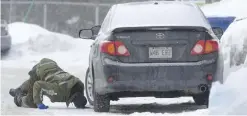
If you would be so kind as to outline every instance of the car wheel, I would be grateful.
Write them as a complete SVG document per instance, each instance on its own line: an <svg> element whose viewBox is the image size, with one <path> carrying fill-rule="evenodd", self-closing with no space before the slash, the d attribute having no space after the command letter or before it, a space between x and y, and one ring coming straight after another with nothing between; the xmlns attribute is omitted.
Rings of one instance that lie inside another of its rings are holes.
<svg viewBox="0 0 247 116"><path fill-rule="evenodd" d="M205 92L203 93L194 95L193 98L196 104L199 105L207 105L208 107L209 96L209 92Z"/></svg>
<svg viewBox="0 0 247 116"><path fill-rule="evenodd" d="M109 112L110 108L110 99L108 95L107 94L105 95L99 95L94 89L93 94L94 92L94 111L97 112ZM95 87L93 88L95 89Z"/></svg>
<svg viewBox="0 0 247 116"><path fill-rule="evenodd" d="M94 83L93 85L93 78L90 72L90 70L88 67L86 74L85 81L86 95L88 101L90 105L93 105L94 101L93 90Z"/></svg>

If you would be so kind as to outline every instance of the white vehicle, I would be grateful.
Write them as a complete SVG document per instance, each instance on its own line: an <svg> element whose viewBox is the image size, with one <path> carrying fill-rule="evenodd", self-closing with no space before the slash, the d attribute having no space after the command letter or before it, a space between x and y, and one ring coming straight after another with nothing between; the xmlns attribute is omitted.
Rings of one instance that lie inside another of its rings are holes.
<svg viewBox="0 0 247 116"><path fill-rule="evenodd" d="M247 19L245 18L242 19L236 19L229 27L226 31L224 35L222 37L221 43L222 43L224 50L224 58L229 61L229 64L228 64L230 67L239 66L245 63L247 52L247 33L246 35L247 28L241 25L245 23L246 25Z"/></svg>

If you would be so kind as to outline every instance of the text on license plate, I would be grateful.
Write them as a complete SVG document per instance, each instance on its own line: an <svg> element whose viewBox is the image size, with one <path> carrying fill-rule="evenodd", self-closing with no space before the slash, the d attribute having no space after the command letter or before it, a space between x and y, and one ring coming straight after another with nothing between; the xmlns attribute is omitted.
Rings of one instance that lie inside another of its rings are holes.
<svg viewBox="0 0 247 116"><path fill-rule="evenodd" d="M172 47L149 47L149 58L172 58Z"/></svg>

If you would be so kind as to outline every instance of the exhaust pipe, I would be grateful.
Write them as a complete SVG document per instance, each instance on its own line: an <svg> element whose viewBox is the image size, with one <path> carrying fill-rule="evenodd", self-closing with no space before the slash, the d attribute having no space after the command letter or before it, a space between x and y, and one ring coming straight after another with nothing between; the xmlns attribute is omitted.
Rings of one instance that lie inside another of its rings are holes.
<svg viewBox="0 0 247 116"><path fill-rule="evenodd" d="M208 88L206 85L199 85L199 90L202 92L206 92Z"/></svg>

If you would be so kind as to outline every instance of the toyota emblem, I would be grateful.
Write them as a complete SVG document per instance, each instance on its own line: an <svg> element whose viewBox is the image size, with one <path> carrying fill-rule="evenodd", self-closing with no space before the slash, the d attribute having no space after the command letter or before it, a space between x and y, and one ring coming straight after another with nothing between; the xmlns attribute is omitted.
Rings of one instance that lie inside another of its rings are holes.
<svg viewBox="0 0 247 116"><path fill-rule="evenodd" d="M165 38L165 34L163 33L157 33L156 35L156 39L164 39Z"/></svg>

